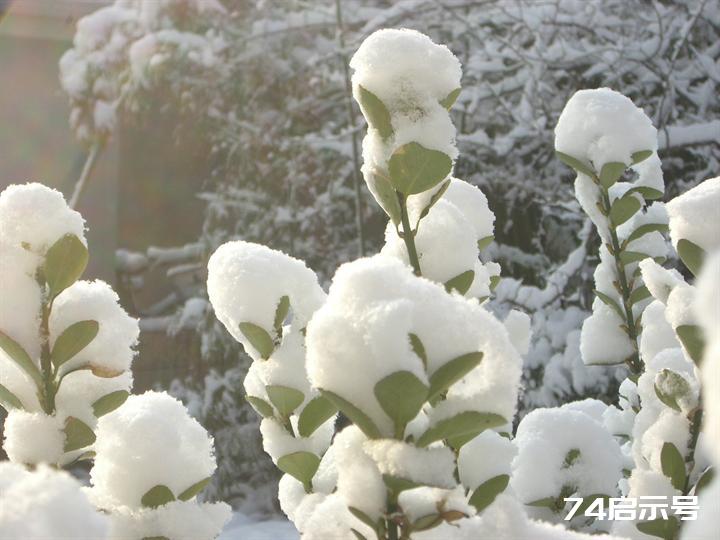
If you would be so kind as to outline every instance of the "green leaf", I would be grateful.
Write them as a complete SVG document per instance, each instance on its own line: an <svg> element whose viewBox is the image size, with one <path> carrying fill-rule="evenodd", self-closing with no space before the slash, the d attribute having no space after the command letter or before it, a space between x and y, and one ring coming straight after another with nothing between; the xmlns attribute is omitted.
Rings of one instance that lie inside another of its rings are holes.
<svg viewBox="0 0 720 540"><path fill-rule="evenodd" d="M288 417L301 405L305 398L304 394L300 391L296 389L279 385L267 385L266 390L267 394L271 402L282 416Z"/></svg>
<svg viewBox="0 0 720 540"><path fill-rule="evenodd" d="M625 242L629 243L643 236L652 232L666 232L669 228L667 224L659 223L649 223L640 226L632 232Z"/></svg>
<svg viewBox="0 0 720 540"><path fill-rule="evenodd" d="M545 498L539 499L525 504L529 506L540 507L555 508L557 502L555 497L547 497Z"/></svg>
<svg viewBox="0 0 720 540"><path fill-rule="evenodd" d="M299 451L283 456L278 459L277 465L280 470L294 477L299 481L309 490L311 486L311 481L319 466L320 462L320 458L316 455L312 453L304 451Z"/></svg>
<svg viewBox="0 0 720 540"><path fill-rule="evenodd" d="M254 410L264 418L270 418L274 416L274 411L271 405L264 400L255 396L245 396L246 401L252 406Z"/></svg>
<svg viewBox="0 0 720 540"><path fill-rule="evenodd" d="M653 150L645 150L641 151L634 152L631 156L633 166L634 165L643 161L648 158L653 154Z"/></svg>
<svg viewBox="0 0 720 540"><path fill-rule="evenodd" d="M384 378L375 385L374 394L384 412L392 419L395 426L397 436L401 437L407 423L417 416L428 395L428 387L412 373L408 371L398 371Z"/></svg>
<svg viewBox="0 0 720 540"><path fill-rule="evenodd" d="M670 516L667 520L661 518L636 524L637 529L645 534L658 537L667 540L675 540L679 527L679 522L674 516Z"/></svg>
<svg viewBox="0 0 720 540"><path fill-rule="evenodd" d="M182 501L188 501L194 497L207 487L211 480L211 477L208 477L192 485L181 493L177 498Z"/></svg>
<svg viewBox="0 0 720 540"><path fill-rule="evenodd" d="M478 240L478 247L479 251L481 251L487 248L494 240L494 235L490 235L490 236L485 237Z"/></svg>
<svg viewBox="0 0 720 540"><path fill-rule="evenodd" d="M401 208L398 200L398 196L390 181L388 174L375 168L370 174L370 178L368 184L374 196L381 207L396 226L401 222Z"/></svg>
<svg viewBox="0 0 720 540"><path fill-rule="evenodd" d="M24 410L22 403L17 397L4 386L0 383L0 404L6 411L10 411L12 409L17 409Z"/></svg>
<svg viewBox="0 0 720 540"><path fill-rule="evenodd" d="M253 323L248 322L244 322L239 325L240 330L250 343L258 352L263 359L269 358L275 347L273 340L269 333L261 327Z"/></svg>
<svg viewBox="0 0 720 540"><path fill-rule="evenodd" d="M428 400L433 400L445 391L479 365L483 357L483 352L472 352L455 358L446 363L435 371L429 378L430 386Z"/></svg>
<svg viewBox="0 0 720 540"><path fill-rule="evenodd" d="M429 212L432 207L440 200L450 184L450 180L448 179L439 187L431 197L429 202L423 209L419 217L418 222L426 216Z"/></svg>
<svg viewBox="0 0 720 540"><path fill-rule="evenodd" d="M493 502L497 496L507 488L509 481L509 475L503 474L489 479L483 483L475 490L470 498L469 503L475 507L478 513L481 512Z"/></svg>
<svg viewBox="0 0 720 540"><path fill-rule="evenodd" d="M564 163L572 168L576 171L584 174L592 178L596 175L590 165L567 154L557 151L556 152L556 156Z"/></svg>
<svg viewBox="0 0 720 540"><path fill-rule="evenodd" d="M696 484L694 490L694 495L697 495L709 485L712 481L715 476L715 471L713 467L708 467L701 475Z"/></svg>
<svg viewBox="0 0 720 540"><path fill-rule="evenodd" d="M419 337L415 333L410 333L409 337L411 344L411 346L415 354L420 358L422 362L424 367L427 368L428 361L426 352L423 344Z"/></svg>
<svg viewBox="0 0 720 540"><path fill-rule="evenodd" d="M599 176L600 184L606 189L607 189L617 182L627 168L625 164L620 162L610 162L603 165Z"/></svg>
<svg viewBox="0 0 720 540"><path fill-rule="evenodd" d="M466 411L444 420L440 421L426 431L417 441L417 446L424 447L437 440L450 439L457 439L457 443L462 447L462 443L472 439L486 429L491 429L502 425L508 422L501 416L494 413L483 413L475 411Z"/></svg>
<svg viewBox="0 0 720 540"><path fill-rule="evenodd" d="M626 315L622 309L616 301L609 296L596 289L592 292L594 292L597 297L604 303L611 308L619 315L622 320L624 320Z"/></svg>
<svg viewBox="0 0 720 540"><path fill-rule="evenodd" d="M702 361L705 345L704 339L700 327L693 325L683 325L675 328L675 333L681 342L687 353L698 367Z"/></svg>
<svg viewBox="0 0 720 540"><path fill-rule="evenodd" d="M168 537L164 536L154 536L150 537L143 537L142 540L170 540Z"/></svg>
<svg viewBox="0 0 720 540"><path fill-rule="evenodd" d="M44 270L44 275L50 290L51 298L56 296L79 279L86 268L89 256L87 249L78 237L72 234L67 234L62 237L49 248L45 257Z"/></svg>
<svg viewBox="0 0 720 540"><path fill-rule="evenodd" d="M472 270L468 270L450 279L444 284L445 288L448 292L452 292L453 289L464 295L468 291L475 277L475 272Z"/></svg>
<svg viewBox="0 0 720 540"><path fill-rule="evenodd" d="M65 422L64 433L65 431L65 440L64 451L68 452L80 449L95 443L96 437L91 428L86 424L80 420L74 417L68 417Z"/></svg>
<svg viewBox="0 0 720 540"><path fill-rule="evenodd" d="M662 198L665 192L650 187L644 186L637 186L630 189L626 194L634 193L638 193L646 200L656 200Z"/></svg>
<svg viewBox="0 0 720 540"><path fill-rule="evenodd" d="M441 514L428 514L430 515L423 516L419 518L411 524L412 531L416 532L425 531L433 528L439 525L443 521Z"/></svg>
<svg viewBox="0 0 720 540"><path fill-rule="evenodd" d="M411 142L396 149L389 160L390 182L395 189L406 196L424 192L434 187L448 176L452 169L452 159L441 151L428 149L415 142Z"/></svg>
<svg viewBox="0 0 720 540"><path fill-rule="evenodd" d="M442 106L447 110L451 110L450 109L457 99L461 91L461 88L457 88L452 91L443 99L438 103Z"/></svg>
<svg viewBox="0 0 720 540"><path fill-rule="evenodd" d="M52 362L55 367L59 367L83 350L97 336L99 329L99 323L94 320L86 320L74 323L65 329L56 340L52 349L51 356Z"/></svg>
<svg viewBox="0 0 720 540"><path fill-rule="evenodd" d="M563 465L563 468L568 468L574 465L579 458L581 454L579 449L574 448L570 450L566 454Z"/></svg>
<svg viewBox="0 0 720 540"><path fill-rule="evenodd" d="M355 536L356 540L367 540L367 538L354 528L352 528L350 529L354 536Z"/></svg>
<svg viewBox="0 0 720 540"><path fill-rule="evenodd" d="M353 404L336 394L330 391L319 389L320 393L330 401L340 411L354 424L370 439L376 439L381 438L381 432L370 418L362 411Z"/></svg>
<svg viewBox="0 0 720 540"><path fill-rule="evenodd" d="M96 400L92 405L95 417L98 418L118 408L126 401L129 396L129 392L123 390L119 390L110 393Z"/></svg>
<svg viewBox="0 0 720 540"><path fill-rule="evenodd" d="M303 437L308 437L321 425L331 418L337 411L336 407L325 397L319 396L312 399L303 409L299 416L298 425L299 434Z"/></svg>
<svg viewBox="0 0 720 540"><path fill-rule="evenodd" d="M165 485L156 485L144 494L141 499L141 504L147 508L156 508L166 504L175 500L175 497L171 490Z"/></svg>
<svg viewBox="0 0 720 540"><path fill-rule="evenodd" d="M281 297L277 306L274 318L274 328L278 336L282 336L282 326L289 312L290 306L290 302L289 297L285 295Z"/></svg>
<svg viewBox="0 0 720 540"><path fill-rule="evenodd" d="M674 488L683 491L685 487L686 479L686 472L684 459L674 444L667 442L663 445L661 452L661 464L663 474L670 479Z"/></svg>
<svg viewBox="0 0 720 540"><path fill-rule="evenodd" d="M694 276L698 276L702 267L706 255L704 250L689 240L682 239L678 241L677 248L677 252L685 266L692 272Z"/></svg>
<svg viewBox="0 0 720 540"><path fill-rule="evenodd" d="M384 482L386 486L395 496L401 492L405 490L412 489L420 486L421 484L411 480L387 474L383 474L382 477Z"/></svg>
<svg viewBox="0 0 720 540"><path fill-rule="evenodd" d="M355 517L369 527L374 530L377 528L377 523L372 520L373 519L361 510L353 506L348 506L348 509L351 513Z"/></svg>
<svg viewBox="0 0 720 540"><path fill-rule="evenodd" d="M646 286L642 285L635 289L631 294L629 298L630 305L633 305L650 297L651 295L649 291Z"/></svg>
<svg viewBox="0 0 720 540"><path fill-rule="evenodd" d="M500 282L502 278L498 275L493 275L495 276L490 276L490 290L493 292Z"/></svg>
<svg viewBox="0 0 720 540"><path fill-rule="evenodd" d="M641 202L632 194L627 194L622 197L617 199L612 203L609 216L612 224L616 227L628 221L641 207Z"/></svg>
<svg viewBox="0 0 720 540"><path fill-rule="evenodd" d="M583 497L583 501L578 508L574 516L583 516L586 511L596 499L603 499L605 508L609 502L610 496L603 494L594 494Z"/></svg>
<svg viewBox="0 0 720 540"><path fill-rule="evenodd" d="M358 96L360 104L367 121L373 128L377 129L383 139L387 139L393 132L390 113L384 103L374 94L360 85L358 85Z"/></svg>
<svg viewBox="0 0 720 540"><path fill-rule="evenodd" d="M685 378L679 374L669 369L663 369L656 375L654 388L658 399L667 406L681 413L681 408L677 401L690 394L692 390L689 384Z"/></svg>
<svg viewBox="0 0 720 540"><path fill-rule="evenodd" d="M21 369L26 372L39 388L43 388L43 378L38 368L24 349L15 341L0 330L0 347Z"/></svg>
<svg viewBox="0 0 720 540"><path fill-rule="evenodd" d="M620 259L623 263L623 264L627 265L632 263L641 261L649 257L649 255L640 252L626 251L622 251L620 254Z"/></svg>

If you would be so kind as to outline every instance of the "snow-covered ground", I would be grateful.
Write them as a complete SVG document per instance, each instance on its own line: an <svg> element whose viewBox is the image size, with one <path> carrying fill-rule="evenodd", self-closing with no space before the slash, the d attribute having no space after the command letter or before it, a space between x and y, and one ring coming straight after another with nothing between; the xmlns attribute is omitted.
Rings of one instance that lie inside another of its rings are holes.
<svg viewBox="0 0 720 540"><path fill-rule="evenodd" d="M283 519L277 519L265 521L256 521L241 513L236 512L218 539L219 540L295 540L299 539L299 535L291 523Z"/></svg>

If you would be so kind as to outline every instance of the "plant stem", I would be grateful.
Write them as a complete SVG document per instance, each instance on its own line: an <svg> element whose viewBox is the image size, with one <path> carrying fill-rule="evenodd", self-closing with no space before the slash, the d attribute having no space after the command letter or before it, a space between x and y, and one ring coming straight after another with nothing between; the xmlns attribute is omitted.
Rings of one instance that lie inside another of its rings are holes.
<svg viewBox="0 0 720 540"><path fill-rule="evenodd" d="M406 203L407 199L404 195L398 193L398 199L401 211L401 220L403 231L402 237L407 249L409 259L414 271L415 275L420 276L422 275L414 238L415 234L412 229L409 221L409 217Z"/></svg>
<svg viewBox="0 0 720 540"><path fill-rule="evenodd" d="M632 292L628 283L625 270L625 263L620 259L621 249L615 228L608 218L609 225L608 228L610 232L612 252L614 259L619 282L625 315L626 332L632 343L635 352L626 361L632 373L636 375L642 374L644 370L644 364L639 355L637 341L638 337L630 298ZM602 203L607 216L609 216L611 207L608 190L600 185L598 178L594 178L600 188L602 196Z"/></svg>
<svg viewBox="0 0 720 540"><path fill-rule="evenodd" d="M68 204L71 208L75 209L94 169L100 155L105 145L105 139L102 138L95 142L90 151L83 167L80 177L76 183Z"/></svg>
<svg viewBox="0 0 720 540"><path fill-rule="evenodd" d="M394 520L390 519L387 519L388 540L398 540L398 532L397 525Z"/></svg>
<svg viewBox="0 0 720 540"><path fill-rule="evenodd" d="M49 317L51 309L51 302L43 301L41 309L41 325L40 329L41 347L41 370L44 384L43 393L43 410L49 415L53 413L55 409L55 396L56 388L54 382L54 376L51 363L49 340Z"/></svg>

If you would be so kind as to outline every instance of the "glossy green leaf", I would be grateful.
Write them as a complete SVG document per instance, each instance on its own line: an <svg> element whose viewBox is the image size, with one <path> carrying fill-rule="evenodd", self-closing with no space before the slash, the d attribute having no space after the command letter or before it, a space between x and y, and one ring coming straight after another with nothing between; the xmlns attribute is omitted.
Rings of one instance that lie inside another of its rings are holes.
<svg viewBox="0 0 720 540"><path fill-rule="evenodd" d="M49 248L45 257L44 270L44 275L50 290L50 295L54 297L78 280L85 270L89 257L88 250L79 238L71 233L62 237Z"/></svg>
<svg viewBox="0 0 720 540"><path fill-rule="evenodd" d="M444 284L445 288L448 292L456 291L463 295L468 291L475 277L475 272L472 270L468 270L450 279Z"/></svg>
<svg viewBox="0 0 720 540"><path fill-rule="evenodd" d="M325 397L321 396L317 396L310 401L303 409L299 416L298 427L299 434L303 437L309 437L321 425L331 418L337 412L337 408Z"/></svg>
<svg viewBox="0 0 720 540"><path fill-rule="evenodd" d="M566 455L563 464L563 468L569 468L573 466L581 456L581 453L579 449L574 448L569 450Z"/></svg>
<svg viewBox="0 0 720 540"><path fill-rule="evenodd" d="M632 193L639 193L647 201L660 199L664 196L664 192L651 187L643 186L637 186L628 190L627 194Z"/></svg>
<svg viewBox="0 0 720 540"><path fill-rule="evenodd" d="M628 251L622 251L620 254L620 259L623 263L623 264L627 265L632 263L641 261L649 257L649 255L640 252Z"/></svg>
<svg viewBox="0 0 720 540"><path fill-rule="evenodd" d="M626 315L623 310L620 306L614 299L598 290L593 290L594 294L605 304L613 309L619 316L623 321Z"/></svg>
<svg viewBox="0 0 720 540"><path fill-rule="evenodd" d="M495 289L499 284L502 278L498 275L493 275L495 276L490 276L490 290L494 292Z"/></svg>
<svg viewBox="0 0 720 540"><path fill-rule="evenodd" d="M252 406L254 410L264 418L270 418L274 416L274 411L271 405L264 400L255 396L245 396L246 401Z"/></svg>
<svg viewBox="0 0 720 540"><path fill-rule="evenodd" d="M629 298L630 305L633 305L646 299L651 296L650 291L643 285L633 290Z"/></svg>
<svg viewBox="0 0 720 540"><path fill-rule="evenodd" d="M411 346L415 354L420 358L422 362L424 367L427 368L428 361L426 352L423 344L419 337L415 334L411 333L410 332L409 337L411 344Z"/></svg>
<svg viewBox="0 0 720 540"><path fill-rule="evenodd" d="M261 327L253 323L248 322L244 322L239 325L240 330L250 343L258 352L263 359L269 358L275 347L273 340L269 333Z"/></svg>
<svg viewBox="0 0 720 540"><path fill-rule="evenodd" d="M156 485L144 494L141 499L141 504L147 508L156 508L164 505L170 502L175 501L175 497L171 490L166 485Z"/></svg>
<svg viewBox="0 0 720 540"><path fill-rule="evenodd" d="M187 501L191 499L197 495L207 487L211 481L211 477L208 477L192 485L181 493L179 494L177 498L182 501Z"/></svg>
<svg viewBox="0 0 720 540"><path fill-rule="evenodd" d="M284 472L291 475L299 481L309 490L311 485L311 481L319 466L320 462L320 458L316 455L312 453L304 451L299 451L283 456L277 460L277 467Z"/></svg>
<svg viewBox="0 0 720 540"><path fill-rule="evenodd" d="M422 485L417 482L407 479L387 474L383 474L382 477L385 484L388 489L395 495L396 495L405 490L413 489Z"/></svg>
<svg viewBox="0 0 720 540"><path fill-rule="evenodd" d="M282 335L282 327L284 322L288 315L290 307L290 301L288 296L282 296L279 301L276 310L274 318L274 328L278 336Z"/></svg>
<svg viewBox="0 0 720 540"><path fill-rule="evenodd" d="M661 538L665 540L675 540L680 526L678 520L674 516L670 516L667 520L661 518L636 524L637 529L644 534Z"/></svg>
<svg viewBox="0 0 720 540"><path fill-rule="evenodd" d="M425 531L433 528L441 524L443 520L440 514L434 513L436 514L430 514L419 518L411 524L411 529L416 532Z"/></svg>
<svg viewBox="0 0 720 540"><path fill-rule="evenodd" d="M663 444L661 452L661 465L663 474L670 479L674 488L683 491L685 487L686 479L686 472L684 459L674 444L667 442Z"/></svg>
<svg viewBox="0 0 720 540"><path fill-rule="evenodd" d="M681 239L677 245L677 252L685 266L692 272L694 276L698 276L702 267L706 255L704 250L689 240Z"/></svg>
<svg viewBox="0 0 720 540"><path fill-rule="evenodd" d="M603 165L599 176L600 184L607 189L617 182L624 172L626 168L626 164L619 162L610 162Z"/></svg>
<svg viewBox="0 0 720 540"><path fill-rule="evenodd" d="M679 412L682 410L677 400L689 395L692 391L690 386L686 379L681 375L669 369L663 369L656 375L654 388L658 399L667 406Z"/></svg>
<svg viewBox="0 0 720 540"><path fill-rule="evenodd" d="M65 431L65 440L64 451L68 452L80 449L95 443L96 437L91 428L86 424L80 420L74 417L68 417L65 422L64 433Z"/></svg>
<svg viewBox="0 0 720 540"><path fill-rule="evenodd" d="M356 540L369 540L365 536L355 529L353 528L350 529L354 536L355 536Z"/></svg>
<svg viewBox="0 0 720 540"><path fill-rule="evenodd" d="M368 123L375 129L377 129L383 139L388 138L393 132L390 113L384 103L374 94L360 85L358 85L358 96L361 107Z"/></svg>
<svg viewBox="0 0 720 540"><path fill-rule="evenodd" d="M110 393L96 400L92 405L95 417L98 418L118 408L126 401L129 396L129 392L123 390L119 390Z"/></svg>
<svg viewBox="0 0 720 540"><path fill-rule="evenodd" d="M22 403L13 393L0 383L0 404L6 411L10 411L12 409L17 409L24 410Z"/></svg>
<svg viewBox="0 0 720 540"><path fill-rule="evenodd" d="M396 435L401 436L407 423L417 416L428 395L428 387L415 375L408 371L398 371L384 378L375 385L374 394L384 412L392 419L396 429Z"/></svg>
<svg viewBox="0 0 720 540"><path fill-rule="evenodd" d="M377 527L377 523L365 513L361 510L353 506L348 506L348 510L349 510L351 514L366 525L374 531Z"/></svg>
<svg viewBox="0 0 720 540"><path fill-rule="evenodd" d="M97 336L99 329L99 323L94 320L87 320L74 323L65 329L56 340L53 346L51 354L51 359L53 364L56 368L62 365L83 350Z"/></svg>
<svg viewBox="0 0 720 540"><path fill-rule="evenodd" d="M615 227L619 226L627 221L641 209L641 202L632 194L626 195L617 199L612 203L609 216L612 223Z"/></svg>
<svg viewBox="0 0 720 540"><path fill-rule="evenodd" d="M447 95L444 99L440 101L440 105L444 107L446 110L450 110L450 109L457 99L457 98L461 92L461 88L456 88Z"/></svg>
<svg viewBox="0 0 720 540"><path fill-rule="evenodd" d="M485 249L493 242L495 238L493 234L489 236L485 237L478 240L478 249L481 251Z"/></svg>
<svg viewBox="0 0 720 540"><path fill-rule="evenodd" d="M479 365L483 357L483 352L472 352L458 357L449 361L439 368L429 377L430 387L428 396L428 400L433 400L445 391Z"/></svg>
<svg viewBox="0 0 720 540"><path fill-rule="evenodd" d="M493 502L497 496L507 488L509 481L509 476L505 474L490 478L483 483L475 490L470 498L469 503L475 507L478 513L481 512Z"/></svg>
<svg viewBox="0 0 720 540"><path fill-rule="evenodd" d="M592 168L589 164L562 152L556 151L556 155L561 161L575 170L575 171L580 172L592 178L595 174Z"/></svg>
<svg viewBox="0 0 720 540"><path fill-rule="evenodd" d="M702 332L699 326L691 325L683 325L675 328L675 332L687 353L698 366L701 364L705 347L705 344Z"/></svg>
<svg viewBox="0 0 720 540"><path fill-rule="evenodd" d="M715 476L715 471L713 467L708 467L701 475L696 484L694 490L694 495L698 495L702 491L708 486L709 486Z"/></svg>
<svg viewBox="0 0 720 540"><path fill-rule="evenodd" d="M266 390L267 394L271 402L282 416L289 417L303 402L305 398L303 393L296 389L279 385L267 385Z"/></svg>
<svg viewBox="0 0 720 540"><path fill-rule="evenodd" d="M592 504L594 502L598 499L602 499L604 502L604 507L606 508L610 498L608 495L602 494L594 494L583 497L583 501L580 505L576 511L576 516L582 516Z"/></svg>
<svg viewBox="0 0 720 540"><path fill-rule="evenodd" d="M42 388L43 384L42 376L38 368L23 347L0 330L0 348L34 381L38 388Z"/></svg>
<svg viewBox="0 0 720 540"><path fill-rule="evenodd" d="M396 226L401 223L401 208L398 199L398 195L390 181L388 173L375 168L370 174L368 180L368 186L381 207Z"/></svg>
<svg viewBox="0 0 720 540"><path fill-rule="evenodd" d="M645 150L641 151L634 152L631 156L632 162L633 165L641 162L648 158L653 154L653 150Z"/></svg>
<svg viewBox="0 0 720 540"><path fill-rule="evenodd" d="M353 404L336 394L330 391L319 389L320 393L330 401L340 411L369 438L374 439L381 438L380 431L371 419L362 411Z"/></svg>
<svg viewBox="0 0 720 540"><path fill-rule="evenodd" d="M452 159L442 152L426 148L414 141L397 148L389 159L389 166L390 182L395 189L406 196L424 192L434 187L450 174L452 167Z"/></svg>
<svg viewBox="0 0 720 540"><path fill-rule="evenodd" d="M659 223L649 223L640 226L631 233L627 240L627 244L643 236L652 232L666 232L669 228L667 224Z"/></svg>
<svg viewBox="0 0 720 540"><path fill-rule="evenodd" d="M417 441L417 446L424 447L436 441L446 439L457 438L458 442L469 437L467 440L472 439L486 429L491 429L502 425L508 422L501 416L494 413L483 413L475 411L466 411L444 420L438 422L427 430Z"/></svg>
<svg viewBox="0 0 720 540"><path fill-rule="evenodd" d="M557 503L556 498L552 497L547 497L545 498L539 499L525 504L529 506L538 507L555 508Z"/></svg>
<svg viewBox="0 0 720 540"><path fill-rule="evenodd" d="M420 214L418 221L426 216L429 212L432 207L440 200L450 184L450 180L448 179L436 190L431 197L427 205L425 206Z"/></svg>

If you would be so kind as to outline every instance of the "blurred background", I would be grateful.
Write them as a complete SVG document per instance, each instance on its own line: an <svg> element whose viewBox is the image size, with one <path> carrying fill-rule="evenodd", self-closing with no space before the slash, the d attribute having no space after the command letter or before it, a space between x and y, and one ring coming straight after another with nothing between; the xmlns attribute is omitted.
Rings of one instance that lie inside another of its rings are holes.
<svg viewBox="0 0 720 540"><path fill-rule="evenodd" d="M720 156L720 4L710 0L405 0L393 2L374 0L0 0L0 186L36 180L63 191L87 220L91 259L88 276L108 281L119 291L124 307L141 320L142 336L134 368L136 392L155 387L170 389L215 436L219 465L211 495L250 513L274 513L276 473L262 452L255 413L244 403L242 383L249 359L215 321L205 295L205 261L218 245L234 237L261 242L306 260L327 285L339 263L379 250L386 222L359 175L364 120L350 95L348 61L362 39L382 27L412 27L449 46L464 65L463 90L453 110L461 153L454 174L481 187L496 215L496 240L483 255L503 265L503 279L490 306L500 313L514 306L531 314L535 333L526 364L521 412L581 397L607 398L625 374L621 368L584 368L578 355L579 328L588 310L597 242L573 197L571 171L553 157L553 129L564 103L577 89L607 86L626 94L652 118L658 130L668 199L718 172Z"/></svg>

